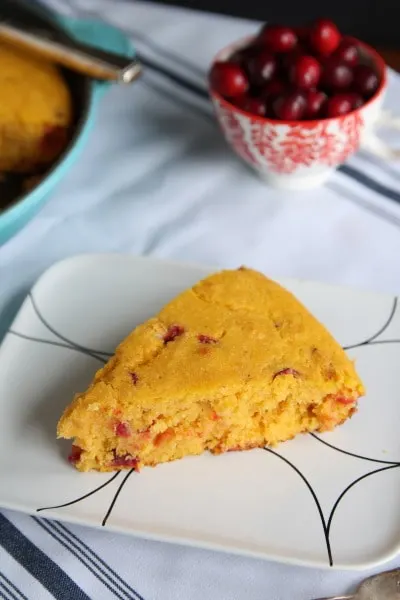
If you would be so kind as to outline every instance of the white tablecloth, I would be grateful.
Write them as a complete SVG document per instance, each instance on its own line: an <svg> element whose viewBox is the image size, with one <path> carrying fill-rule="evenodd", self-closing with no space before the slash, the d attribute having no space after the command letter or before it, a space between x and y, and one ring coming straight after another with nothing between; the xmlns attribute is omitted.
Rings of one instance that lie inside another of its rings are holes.
<svg viewBox="0 0 400 600"><path fill-rule="evenodd" d="M54 193L50 202L28 226L0 249L0 334L5 331L28 289L45 269L61 258L80 253L109 251L153 255L228 267L245 264L261 269L272 276L293 276L399 293L400 287L400 166L381 162L364 153L356 156L321 189L293 194L268 189L230 153L217 130L206 93L205 72L214 53L229 41L255 31L256 23L127 0L48 0L48 4L63 13L105 19L129 32L147 66L144 77L130 89L114 88L102 100L93 133L80 159ZM70 525L56 524L5 510L0 516L0 597L35 600L60 599L227 600L304 600L335 593L344 593L362 578L360 573L298 568L234 556L141 540ZM391 73L388 102L395 110L400 98L400 79ZM386 567L399 566L400 558Z"/></svg>

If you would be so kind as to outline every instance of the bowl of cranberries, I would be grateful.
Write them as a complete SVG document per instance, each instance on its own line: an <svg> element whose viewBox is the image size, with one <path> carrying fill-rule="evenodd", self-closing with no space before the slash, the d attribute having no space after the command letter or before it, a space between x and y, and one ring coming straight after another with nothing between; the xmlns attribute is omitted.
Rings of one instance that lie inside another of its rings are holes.
<svg viewBox="0 0 400 600"><path fill-rule="evenodd" d="M332 21L320 19L304 27L289 27L265 24L256 35L233 44L219 52L212 64L209 73L209 89L217 118L225 137L236 153L249 164L270 184L276 187L290 189L303 189L313 187L325 181L333 169L342 163L357 150L378 119L387 83L386 66L383 60L373 48L355 38L342 35Z"/></svg>

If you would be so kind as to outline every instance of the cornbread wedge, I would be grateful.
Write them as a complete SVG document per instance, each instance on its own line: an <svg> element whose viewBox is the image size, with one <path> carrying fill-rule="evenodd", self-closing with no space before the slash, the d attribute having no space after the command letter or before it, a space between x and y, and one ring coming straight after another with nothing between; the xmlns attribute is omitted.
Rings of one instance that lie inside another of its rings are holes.
<svg viewBox="0 0 400 600"><path fill-rule="evenodd" d="M65 411L58 424L58 437L74 439L70 459L80 471L96 470L103 471L151 466L209 450L214 453L273 445L292 438L299 433L331 430L355 413L357 400L365 391L349 358L323 326L284 288L254 270L241 268L214 274L181 294L162 309L160 313L132 331L118 347L115 354L97 373L87 392L78 394Z"/></svg>

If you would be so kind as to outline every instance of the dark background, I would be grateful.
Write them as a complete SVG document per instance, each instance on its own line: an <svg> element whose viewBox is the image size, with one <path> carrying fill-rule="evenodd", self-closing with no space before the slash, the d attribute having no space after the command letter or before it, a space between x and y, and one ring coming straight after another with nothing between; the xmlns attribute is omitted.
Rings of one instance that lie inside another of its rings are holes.
<svg viewBox="0 0 400 600"><path fill-rule="evenodd" d="M155 0L165 4L172 4L199 10L203 10L261 20L273 21L285 24L299 24L319 17L330 18L334 20L342 31L360 38L376 46L400 49L400 0L273 0L268 2L264 0Z"/></svg>

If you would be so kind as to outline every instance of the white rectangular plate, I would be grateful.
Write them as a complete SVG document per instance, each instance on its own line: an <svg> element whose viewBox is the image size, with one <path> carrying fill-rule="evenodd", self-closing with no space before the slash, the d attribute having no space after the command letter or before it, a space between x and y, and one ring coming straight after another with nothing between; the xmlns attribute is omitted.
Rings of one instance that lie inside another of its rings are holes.
<svg viewBox="0 0 400 600"><path fill-rule="evenodd" d="M117 474L79 473L65 461L71 443L56 440L56 422L76 391L83 390L117 343L135 326L158 311L165 302L209 273L211 269L115 255L86 256L66 260L54 266L41 277L24 303L0 349L0 506L32 513L43 507L66 506L42 510L39 515L156 539L301 564L347 568L365 568L390 559L400 550L400 407L398 377L399 371L400 315L395 298L300 281L282 281L326 325L357 362L357 368L369 391L356 415L336 431L316 437L307 434L271 450L261 449L216 457L206 454L151 468L144 468L140 474L127 472Z"/></svg>

